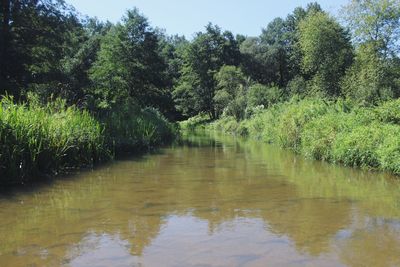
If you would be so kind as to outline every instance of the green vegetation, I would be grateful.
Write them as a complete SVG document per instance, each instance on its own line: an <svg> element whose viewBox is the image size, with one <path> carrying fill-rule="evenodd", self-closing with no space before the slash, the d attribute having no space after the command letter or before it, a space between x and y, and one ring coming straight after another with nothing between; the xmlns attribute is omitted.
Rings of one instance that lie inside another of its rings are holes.
<svg viewBox="0 0 400 267"><path fill-rule="evenodd" d="M381 0L367 1L352 1L342 11L344 24L323 10L318 3L311 3L306 8L298 7L284 19L276 18L265 27L259 37L247 37L239 35L235 38L228 32L223 32L216 26L208 25L205 32L198 33L192 42L186 44L181 55L182 69L175 85L173 95L177 109L185 118L207 113L213 120L233 115L237 121L248 118L258 110L267 108L277 103L284 102L294 97L304 98L309 97L334 101L339 98L350 100L356 105L373 107L383 101L399 98L400 94L400 63L399 50L400 33L398 29L400 24L400 6L398 1Z"/></svg>
<svg viewBox="0 0 400 267"><path fill-rule="evenodd" d="M335 102L316 98L300 100L296 99L275 105L268 109L259 111L248 119L237 122L234 117L225 117L205 126L207 128L239 135L252 137L268 143L273 143L285 148L289 148L310 158L332 162L354 167L359 167L368 169L389 171L396 174L400 174L400 139L398 135L400 128L398 117L400 106L400 100L389 101L372 108L360 108L355 104L347 101L339 100ZM204 117L197 117L182 124L183 126L192 125L186 129L194 129L198 125L205 124L206 120ZM197 120L197 124L192 123Z"/></svg>
<svg viewBox="0 0 400 267"><path fill-rule="evenodd" d="M80 111L74 107L66 107L64 102L49 103L44 107L13 104L10 98L5 98L1 101L0 118L0 178L1 183L21 182L29 178L38 176L45 173L53 172L70 167L75 167L91 165L96 162L111 156L106 147L102 127L87 111Z"/></svg>
<svg viewBox="0 0 400 267"><path fill-rule="evenodd" d="M168 142L177 133L165 118L172 121L194 118L188 121L183 127L192 128L204 121L204 116L223 124L225 129L237 131L244 135L265 132L264 138L316 158L352 165L395 170L396 152L393 148L398 141L391 135L396 126L397 111L393 100L400 98L400 5L398 0L350 1L341 12L341 21L328 13L316 2L297 8L285 18L276 18L265 27L259 36L234 35L230 32L210 23L190 41L183 36L168 36L164 30L151 26L147 18L135 8L128 10L118 23L101 22L94 18L83 18L70 6L62 0L3 0L0 9L0 94L12 97L3 101L2 113L8 113L11 106L20 113L17 117L23 121L26 112L38 113L36 127L21 126L20 131L27 131L25 135L31 141L22 141L20 136L13 142L24 147L36 143L38 152L45 146L52 146L49 140L57 139L57 133L48 133L45 143L29 131L50 124L47 120L68 112L75 123L82 122L82 126L73 126L65 131L58 151L66 162L45 162L55 167L25 167L39 170L28 171L10 170L11 176L34 174L45 169L57 169L69 165L90 165L104 151L103 144L113 154ZM21 149L2 154L2 161L6 162L25 157ZM63 109L48 111L53 99L62 99ZM95 128L86 129L94 136L74 137L88 125ZM8 121L3 127L14 135L17 127ZM373 123L366 112L371 110L377 116ZM357 138L368 138L361 146L354 143ZM45 161L43 156L37 157L33 151L31 160ZM75 147L64 156L65 144ZM96 131L101 131L101 137L92 143ZM35 95L37 104L29 102L29 95ZM335 111L339 104L351 110ZM380 131L384 136L377 134L372 130ZM0 169L7 169L3 162ZM82 152L87 145L91 148ZM392 156L383 156L390 152Z"/></svg>
<svg viewBox="0 0 400 267"><path fill-rule="evenodd" d="M200 126L252 137L287 148L311 158L370 169L384 170L399 174L399 139L396 135L400 129L398 117L400 113L400 69L399 44L400 6L398 1L383 0L359 1L353 0L341 11L345 24L340 24L338 20L327 13L316 3L309 4L306 8L296 8L286 19L278 18L274 20L264 29L259 37L237 37L241 56L239 62L227 62L222 54L214 54L212 59L220 64L209 65L209 73L216 73L208 78L209 92L215 93L212 101L205 101L211 105L206 109L193 109L191 115L198 115L181 124L183 129L194 129ZM183 97L191 97L196 83L192 83ZM192 101L180 99L181 103L195 103L200 100L192 97ZM207 118L205 114L209 114L209 118L216 121L205 127ZM208 27L206 35L217 38ZM211 44L202 42L201 48L206 49ZM191 45L198 44L198 36ZM223 45L219 50L213 46L218 51L223 51ZM183 58L188 65L192 63ZM186 72L180 79L185 79ZM207 87L199 83L201 88Z"/></svg>
<svg viewBox="0 0 400 267"><path fill-rule="evenodd" d="M30 105L22 105L14 104L11 98L4 98L0 103L0 183L20 183L49 174L53 174L73 168L94 166L93 164L111 159L115 153L130 152L171 141L176 133L175 127L167 121L160 113L150 109L141 110L137 109L128 115L122 111L117 111L102 120L95 118L86 111L82 111L74 106L66 106L66 102L60 99L42 106L31 101Z"/></svg>
<svg viewBox="0 0 400 267"><path fill-rule="evenodd" d="M99 22L95 19L81 19L74 9L61 0L37 1L19 1L10 0L2 2L0 10L1 33L0 44L0 94L7 95L0 98L0 184L9 183L21 183L72 168L87 167L99 162L111 159L116 155L134 152L170 142L177 136L177 128L165 118L174 119L179 115L175 109L172 98L172 85L177 73L174 52L179 42L185 42L184 38L165 36L161 31L151 28L147 20L137 9L129 10L120 23L115 24Z"/></svg>

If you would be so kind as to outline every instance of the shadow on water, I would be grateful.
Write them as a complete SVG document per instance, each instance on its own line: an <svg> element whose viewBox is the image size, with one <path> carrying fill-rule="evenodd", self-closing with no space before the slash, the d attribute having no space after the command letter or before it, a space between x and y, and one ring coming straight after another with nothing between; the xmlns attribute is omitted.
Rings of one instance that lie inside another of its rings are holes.
<svg viewBox="0 0 400 267"><path fill-rule="evenodd" d="M121 162L125 161L130 162L134 162L145 161L147 157L164 153L162 148L156 148L145 151L141 151L137 153L128 153L121 155L116 156L115 160L107 162L102 163L96 166L92 167L77 169L72 169L65 171L61 174L55 175L44 175L23 184L16 184L0 185L0 201L3 199L9 199L19 194L31 194L39 191L47 187L54 186L55 183L65 181L78 181L81 177L91 173L112 167L116 162Z"/></svg>

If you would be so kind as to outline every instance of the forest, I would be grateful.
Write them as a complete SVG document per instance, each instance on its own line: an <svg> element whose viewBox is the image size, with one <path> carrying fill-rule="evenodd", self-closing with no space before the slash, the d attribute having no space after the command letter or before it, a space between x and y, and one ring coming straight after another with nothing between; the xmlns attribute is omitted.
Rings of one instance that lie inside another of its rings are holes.
<svg viewBox="0 0 400 267"><path fill-rule="evenodd" d="M323 10L316 2L295 9L285 18L276 18L264 27L259 36L236 35L211 23L191 37L168 35L163 29L150 25L149 20L136 8L128 10L119 22L115 24L84 16L62 0L5 0L1 2L0 71L0 183L20 183L45 174L53 174L73 168L88 166L111 159L117 155L129 153L170 142L180 133L176 122L188 120L180 124L182 128L194 128L207 122L209 127L256 138L291 149L308 157L364 168L386 170L400 175L400 0L349 0L336 17Z"/></svg>

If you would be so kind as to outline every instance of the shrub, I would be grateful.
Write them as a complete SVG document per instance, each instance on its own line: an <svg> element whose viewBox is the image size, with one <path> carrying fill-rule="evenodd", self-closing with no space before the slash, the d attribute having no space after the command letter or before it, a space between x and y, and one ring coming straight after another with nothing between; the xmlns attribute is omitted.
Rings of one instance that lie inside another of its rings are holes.
<svg viewBox="0 0 400 267"><path fill-rule="evenodd" d="M379 157L377 153L377 149L382 143L384 139L385 129L384 127L378 124L364 126L363 125L355 127L352 131L339 133L334 143L332 152L334 161L337 162L342 163L347 166L359 166L365 168L377 168L379 165Z"/></svg>
<svg viewBox="0 0 400 267"><path fill-rule="evenodd" d="M238 121L243 120L245 116L246 106L247 108L246 98L244 94L239 94L229 103L224 113L224 116L232 116Z"/></svg>
<svg viewBox="0 0 400 267"><path fill-rule="evenodd" d="M381 169L392 172L396 174L400 174L400 138L399 133L400 131L400 127L396 125L386 125L384 134L384 140L380 147L379 146L376 152L378 156Z"/></svg>
<svg viewBox="0 0 400 267"><path fill-rule="evenodd" d="M348 130L350 127L347 121L348 120L347 116L343 113L332 112L327 114L313 120L306 124L302 133L301 134L301 142L302 152L305 156L316 159L320 160L324 160L328 161L332 159L332 146L335 140L336 140L337 134Z"/></svg>
<svg viewBox="0 0 400 267"><path fill-rule="evenodd" d="M289 102L282 111L279 118L277 125L278 139L277 140L279 145L283 147L290 148L296 151L300 151L301 139L301 133L305 124L309 121L322 115L326 114L329 108L328 103L322 100L307 99L299 102Z"/></svg>
<svg viewBox="0 0 400 267"><path fill-rule="evenodd" d="M193 131L201 127L204 127L207 122L211 122L209 121L211 120L209 116L204 114L200 114L193 117L192 117L185 121L179 123L180 127L184 130Z"/></svg>
<svg viewBox="0 0 400 267"><path fill-rule="evenodd" d="M253 108L259 106L269 107L277 103L282 102L283 98L283 94L282 90L278 87L277 86L273 86L269 87L264 85L258 84L252 85L254 86L249 87L248 94L248 106Z"/></svg>
<svg viewBox="0 0 400 267"><path fill-rule="evenodd" d="M393 100L385 102L374 109L374 111L376 114L376 119L380 120L381 122L388 123L400 124L400 99L395 99L397 100Z"/></svg>
<svg viewBox="0 0 400 267"><path fill-rule="evenodd" d="M171 141L177 135L177 129L171 124L167 120L159 111L152 108L146 108L142 110L134 104L130 103L127 103L114 108L113 110L102 115L100 119L105 127L105 134L108 146L116 153L129 153L136 150L152 147L156 145L164 144Z"/></svg>
<svg viewBox="0 0 400 267"><path fill-rule="evenodd" d="M297 76L292 79L292 80L288 82L286 89L286 90L289 94L289 95L293 96L297 95L298 96L305 96L306 94L307 84L303 77L301 76Z"/></svg>

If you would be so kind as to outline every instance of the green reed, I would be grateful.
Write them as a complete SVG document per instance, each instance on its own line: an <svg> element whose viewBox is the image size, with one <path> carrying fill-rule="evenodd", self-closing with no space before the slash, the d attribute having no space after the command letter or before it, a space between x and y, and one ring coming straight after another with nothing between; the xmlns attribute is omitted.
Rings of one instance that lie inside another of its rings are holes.
<svg viewBox="0 0 400 267"><path fill-rule="evenodd" d="M111 112L102 119L95 117L85 110L81 110L74 106L67 106L65 102L59 99L42 106L34 103L26 104L15 104L12 99L5 97L0 102L0 184L19 183L42 178L47 175L54 175L61 171L67 171L72 168L90 167L99 162L109 160L118 152L135 152L139 150L171 141L177 133L175 127L156 111L148 109L142 110L136 108L134 113L129 109L125 112L118 110Z"/></svg>
<svg viewBox="0 0 400 267"><path fill-rule="evenodd" d="M260 111L249 118L239 122L231 117L222 118L207 127L239 135L252 137L287 148L311 158L338 163L348 166L359 167L370 169L389 171L396 174L400 174L400 119L400 100L387 101L375 107L360 107L346 101L339 100L335 102L318 99L310 99L298 100L294 99L287 102L278 104L270 108Z"/></svg>

